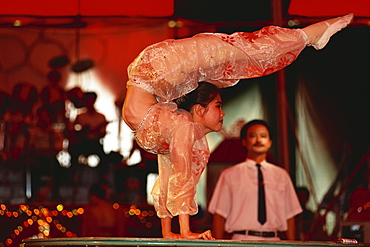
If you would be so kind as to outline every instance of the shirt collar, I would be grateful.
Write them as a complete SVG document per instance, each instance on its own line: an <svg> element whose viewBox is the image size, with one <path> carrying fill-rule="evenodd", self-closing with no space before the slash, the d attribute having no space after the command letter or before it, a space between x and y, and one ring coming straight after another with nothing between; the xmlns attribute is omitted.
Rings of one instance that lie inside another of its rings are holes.
<svg viewBox="0 0 370 247"><path fill-rule="evenodd" d="M247 158L245 161L245 163L246 163L248 167L256 167L254 166L258 163L255 161ZM265 160L264 160L258 164L262 165L260 166L263 167L266 165L267 161Z"/></svg>

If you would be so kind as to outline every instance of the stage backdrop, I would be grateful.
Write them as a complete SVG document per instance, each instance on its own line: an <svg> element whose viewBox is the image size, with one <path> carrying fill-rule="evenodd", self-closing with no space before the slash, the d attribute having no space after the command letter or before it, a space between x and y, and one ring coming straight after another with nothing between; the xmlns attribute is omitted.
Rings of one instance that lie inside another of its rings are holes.
<svg viewBox="0 0 370 247"><path fill-rule="evenodd" d="M62 76L61 85L67 89L78 85L87 91L96 91L98 95L97 110L104 112L112 123L108 127L106 151L119 150L126 156L131 146L132 134L126 127L122 127L126 135L117 136L120 124L119 108L115 102L122 102L125 92L127 77L126 68L142 49L151 44L169 38L180 38L190 36L198 32L221 31L227 32L258 29L256 21L272 21L271 1L261 1L259 6L253 5L251 0L249 6L245 6L245 1L215 1L210 7L206 0L196 1L198 8L194 9L190 3L186 8L177 8L182 3L185 7L187 1L114 1L80 0L52 1L42 0L34 1L18 0L10 1L0 0L0 91L10 94L17 83L24 82L32 83L39 91L48 83L46 75L52 70L49 61L57 56L67 56L70 61L67 65L58 69ZM336 177L340 166L344 163L353 168L369 146L370 135L368 126L370 109L368 97L369 87L369 28L357 20L369 20L369 2L365 0L349 1L308 1L292 0L283 2L286 25L291 17L297 19L309 17L315 19L354 12L356 16L354 24L333 37L328 46L322 51L317 52L310 48L306 49L295 64L287 68L287 74L291 115L295 121L291 128L297 135L299 146L296 157L297 169L296 184L310 187L314 198L311 208L315 210ZM236 96L225 98L226 119L224 128L230 128L238 119L242 118L247 121L256 117L264 117L276 127L276 90L273 77L265 78L254 87L244 86L249 83L239 84L227 92ZM95 64L90 70L78 74L71 71L71 67L77 60L86 58L92 59ZM224 137L215 134L209 138L212 151ZM243 97L249 97L251 90L256 90L255 97L257 102L243 101ZM242 9L248 7L248 12L261 13L253 16L244 15ZM229 13L239 13L236 19ZM181 20L181 17L187 17L194 20ZM308 176L316 178L310 183ZM255 114L243 114L252 110ZM308 173L303 166L308 165ZM295 154L294 147L290 151Z"/></svg>

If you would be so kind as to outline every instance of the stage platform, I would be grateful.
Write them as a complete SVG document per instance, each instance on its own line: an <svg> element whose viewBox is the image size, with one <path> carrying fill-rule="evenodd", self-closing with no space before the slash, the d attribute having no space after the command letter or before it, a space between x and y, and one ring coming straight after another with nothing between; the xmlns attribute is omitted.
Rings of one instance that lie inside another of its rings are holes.
<svg viewBox="0 0 370 247"><path fill-rule="evenodd" d="M276 242L256 241L247 241L225 240L196 240L174 239L152 238L120 238L116 237L112 238L103 238L96 237L92 238L60 238L38 239L27 239L23 240L22 247L51 247L70 246L77 247L81 246L86 247L111 246L130 246L134 247L147 246L168 246L175 247L179 246L188 247L196 246L213 247L263 247L271 246L278 247L301 246L311 246L309 247L318 246L326 247L339 246L343 247L346 246L370 246L367 244L346 244L331 242L314 242L292 241L280 241Z"/></svg>

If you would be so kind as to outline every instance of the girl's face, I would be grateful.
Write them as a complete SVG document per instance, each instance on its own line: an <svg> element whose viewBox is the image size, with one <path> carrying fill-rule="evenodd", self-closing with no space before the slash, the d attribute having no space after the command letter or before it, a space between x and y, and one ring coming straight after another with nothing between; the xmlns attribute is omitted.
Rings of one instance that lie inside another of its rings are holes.
<svg viewBox="0 0 370 247"><path fill-rule="evenodd" d="M203 113L199 119L195 121L203 125L204 130L206 134L212 132L217 132L221 130L223 123L223 118L225 114L222 109L222 100L220 95L217 95L214 100L211 101L206 108L203 108Z"/></svg>

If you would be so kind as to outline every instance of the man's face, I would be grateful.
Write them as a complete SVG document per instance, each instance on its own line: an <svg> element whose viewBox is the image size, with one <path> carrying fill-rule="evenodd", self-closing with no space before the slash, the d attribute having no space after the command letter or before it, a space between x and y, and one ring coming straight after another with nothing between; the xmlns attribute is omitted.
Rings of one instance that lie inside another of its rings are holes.
<svg viewBox="0 0 370 247"><path fill-rule="evenodd" d="M264 125L259 124L255 124L251 126L247 129L246 137L242 140L242 141L243 146L245 146L249 154L263 154L267 153L270 148L272 144L272 142L270 138L268 130Z"/></svg>

